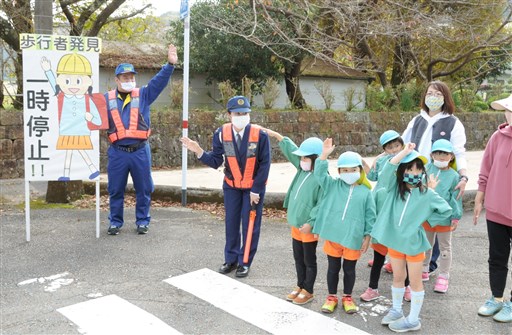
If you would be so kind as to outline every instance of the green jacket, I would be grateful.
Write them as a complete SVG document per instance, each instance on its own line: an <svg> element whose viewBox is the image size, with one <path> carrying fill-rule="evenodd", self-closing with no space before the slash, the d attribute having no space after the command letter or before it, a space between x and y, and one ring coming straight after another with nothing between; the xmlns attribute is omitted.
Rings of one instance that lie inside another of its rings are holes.
<svg viewBox="0 0 512 335"><path fill-rule="evenodd" d="M386 155L377 159L376 163L374 168L371 168L367 175L367 178L372 181L376 181L377 183L374 188L373 190L374 194L382 187L381 184L382 184L379 177L380 173L386 162L390 160L393 157L390 155Z"/></svg>
<svg viewBox="0 0 512 335"><path fill-rule="evenodd" d="M387 192L387 196L380 210L371 234L377 242L407 255L416 255L431 248L422 225L426 221L435 213L442 220L446 220L450 218L452 210L449 204L437 193L433 189L428 189L422 193L419 188L413 188L410 193L406 194L405 201L400 198L398 194L396 173L398 165L387 162L382 171L380 177L384 183L383 186ZM432 226L437 225L433 222Z"/></svg>
<svg viewBox="0 0 512 335"><path fill-rule="evenodd" d="M289 137L285 137L279 143L279 147L285 156L293 165L297 170L294 178L287 192L284 202L284 208L287 208L287 220L290 225L299 228L306 223L314 226L318 203L321 198L322 192L320 186L311 171L304 171L300 166L300 161L301 157L291 153L299 148Z"/></svg>
<svg viewBox="0 0 512 335"><path fill-rule="evenodd" d="M355 250L359 250L362 245L363 238L370 234L376 217L375 208L375 204L371 190L367 187L363 185L352 186L337 178L332 178L328 173L328 161L318 159L315 164L314 175L323 189L324 195L319 206L316 221L313 232L319 235L323 239L338 243L347 248Z"/></svg>
<svg viewBox="0 0 512 335"><path fill-rule="evenodd" d="M439 178L439 182L435 190L440 196L448 202L452 209L452 213L450 219L445 219L439 218L436 213L430 217L428 221L439 225L451 225L451 219L456 219L460 220L462 216L462 197L456 200L460 190L454 190L459 182L459 174L454 169L450 168L446 170L441 170L431 163L426 165L427 176L433 175Z"/></svg>

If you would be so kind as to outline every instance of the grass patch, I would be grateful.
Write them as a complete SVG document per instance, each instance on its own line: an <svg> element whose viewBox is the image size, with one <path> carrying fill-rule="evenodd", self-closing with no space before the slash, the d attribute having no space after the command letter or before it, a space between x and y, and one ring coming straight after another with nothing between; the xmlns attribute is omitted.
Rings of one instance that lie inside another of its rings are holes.
<svg viewBox="0 0 512 335"><path fill-rule="evenodd" d="M71 209L75 208L72 204L54 203L47 203L45 200L41 199L34 199L36 200L31 200L30 204L30 208L33 209ZM22 210L25 208L25 202L23 202L17 205L16 206L16 207Z"/></svg>

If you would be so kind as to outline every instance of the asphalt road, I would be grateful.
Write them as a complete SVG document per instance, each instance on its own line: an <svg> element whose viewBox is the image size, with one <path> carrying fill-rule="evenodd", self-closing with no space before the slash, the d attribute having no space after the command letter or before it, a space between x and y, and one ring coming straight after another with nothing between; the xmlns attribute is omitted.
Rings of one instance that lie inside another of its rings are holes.
<svg viewBox="0 0 512 335"><path fill-rule="evenodd" d="M31 210L31 242L25 242L25 212L5 204L1 209L0 241L1 261L1 303L0 334L80 334L84 331L56 310L103 296L114 294L155 316L181 333L190 334L261 334L267 332L187 292L165 283L165 279L205 268L216 271L223 260L223 221L205 212L178 207L152 209L152 222L149 235L137 235L133 224L126 224L119 236L106 235L107 212L101 212L102 226L100 239L95 238L95 214L93 210L75 209L55 209ZM423 326L419 334L512 334L512 324L501 324L477 315L477 309L490 295L488 280L487 251L488 245L484 221L473 227L471 212L466 212L455 234L453 246L454 258L449 291L445 294L433 293L433 281L426 283L426 297L421 316ZM264 219L258 252L248 277L237 280L280 299L294 286L295 277L289 229L284 221ZM380 287L381 297L377 302L361 304L359 314L347 315L338 308L330 317L372 334L388 334L393 333L380 324L385 307L390 306L391 275L382 272ZM302 307L318 313L327 293L326 276L327 262L319 243L317 255L319 268L314 301ZM358 263L354 296L359 296L367 287L370 270L366 265L372 254L366 253ZM111 323L123 323L123 316L112 309ZM126 208L126 222L133 222L133 208ZM406 302L404 307L407 312L409 307ZM253 306L256 313L259 306Z"/></svg>

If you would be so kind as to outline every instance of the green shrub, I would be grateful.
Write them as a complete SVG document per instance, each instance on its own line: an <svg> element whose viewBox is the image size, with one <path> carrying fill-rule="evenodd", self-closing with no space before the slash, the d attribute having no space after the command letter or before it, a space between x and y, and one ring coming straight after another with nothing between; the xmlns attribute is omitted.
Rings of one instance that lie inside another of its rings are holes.
<svg viewBox="0 0 512 335"><path fill-rule="evenodd" d="M411 82L400 85L396 87L397 94L399 101L399 106L402 111L413 111L418 109L421 103L420 104L421 99L424 89L423 85L418 85L415 81L411 81Z"/></svg>
<svg viewBox="0 0 512 335"><path fill-rule="evenodd" d="M273 78L268 78L265 82L265 84L262 89L262 95L264 103L264 108L267 109L272 109L275 102L279 96L280 92L280 87L278 81Z"/></svg>
<svg viewBox="0 0 512 335"><path fill-rule="evenodd" d="M465 88L455 90L452 94L453 99L456 106L463 111L478 112L487 109L487 107L480 95L476 94L474 90Z"/></svg>
<svg viewBox="0 0 512 335"><path fill-rule="evenodd" d="M493 101L504 99L510 96L510 94L508 93L502 93L494 96L488 96L487 99L487 104L490 106Z"/></svg>
<svg viewBox="0 0 512 335"><path fill-rule="evenodd" d="M366 102L366 108L371 111L386 111L390 110L396 100L396 96L395 92L392 87L388 87L382 88L376 85L370 85L367 87Z"/></svg>

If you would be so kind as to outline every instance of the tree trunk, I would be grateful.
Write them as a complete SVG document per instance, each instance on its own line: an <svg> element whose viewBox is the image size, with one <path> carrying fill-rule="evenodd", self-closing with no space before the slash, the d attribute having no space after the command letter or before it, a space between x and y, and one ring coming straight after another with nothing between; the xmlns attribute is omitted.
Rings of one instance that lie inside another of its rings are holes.
<svg viewBox="0 0 512 335"><path fill-rule="evenodd" d="M408 81L408 68L411 61L409 47L410 49L410 42L407 36L402 36L396 41L393 62L393 66L391 78L391 86L395 87Z"/></svg>
<svg viewBox="0 0 512 335"><path fill-rule="evenodd" d="M299 80L302 58L295 59L295 63L285 67L285 81L286 91L289 98L290 103L293 108L302 109L306 106L306 102L302 95L300 88L300 84Z"/></svg>
<svg viewBox="0 0 512 335"><path fill-rule="evenodd" d="M15 98L13 102L13 107L16 109L22 110L23 108L23 68L22 70L23 64L23 60L22 53L18 51L17 55L17 59L14 63L16 77L17 89Z"/></svg>
<svg viewBox="0 0 512 335"><path fill-rule="evenodd" d="M48 181L47 191L46 196L46 203L70 203L77 200L81 198L84 193L84 189L82 180L78 180L74 181Z"/></svg>
<svg viewBox="0 0 512 335"><path fill-rule="evenodd" d="M1 77L0 80L0 108L4 108L3 104L4 100L4 82Z"/></svg>

